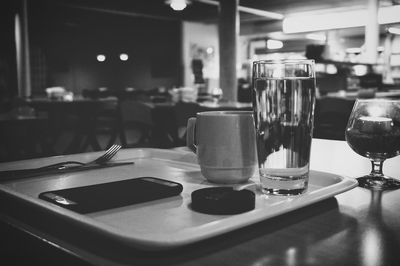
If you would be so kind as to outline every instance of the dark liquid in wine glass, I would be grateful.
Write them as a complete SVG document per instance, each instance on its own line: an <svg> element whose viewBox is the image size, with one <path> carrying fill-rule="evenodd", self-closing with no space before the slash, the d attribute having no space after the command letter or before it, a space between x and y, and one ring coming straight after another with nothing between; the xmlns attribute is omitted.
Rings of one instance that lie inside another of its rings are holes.
<svg viewBox="0 0 400 266"><path fill-rule="evenodd" d="M360 130L356 128L351 128L346 131L346 139L351 148L357 153L365 157L373 159L379 159L383 160L385 159L394 157L400 154L400 127L394 127L391 132L383 133L367 133Z"/></svg>

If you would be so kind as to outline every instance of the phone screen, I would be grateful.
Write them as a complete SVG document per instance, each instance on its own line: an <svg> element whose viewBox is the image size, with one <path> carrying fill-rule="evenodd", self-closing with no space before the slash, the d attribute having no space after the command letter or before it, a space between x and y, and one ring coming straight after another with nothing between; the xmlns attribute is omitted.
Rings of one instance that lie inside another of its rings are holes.
<svg viewBox="0 0 400 266"><path fill-rule="evenodd" d="M125 180L72 188L43 192L39 194L39 198L68 209L81 213L87 213L126 206L179 195L183 189L182 185L179 183L163 179L152 177L141 177Z"/></svg>

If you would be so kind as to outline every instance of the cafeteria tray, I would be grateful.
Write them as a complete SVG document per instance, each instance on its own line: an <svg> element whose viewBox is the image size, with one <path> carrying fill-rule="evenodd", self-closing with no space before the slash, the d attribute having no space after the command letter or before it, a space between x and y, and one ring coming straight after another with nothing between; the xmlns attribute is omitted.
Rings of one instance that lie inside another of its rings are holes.
<svg viewBox="0 0 400 266"><path fill-rule="evenodd" d="M81 232L91 232L111 240L142 250L162 250L180 247L229 232L297 209L334 196L355 187L357 183L355 179L319 171L310 171L309 189L304 194L297 196L267 196L262 194L256 186L252 186L256 196L255 210L235 215L211 215L195 212L190 208L191 198L191 193L195 190L216 185L206 181L201 174L195 154L182 150L145 149L123 149L116 156L115 161L134 161L135 164L118 167L48 176L38 177L0 183L0 210L2 218L16 220L29 227L49 223L54 227L61 228L72 225ZM80 214L49 203L38 198L39 194L44 191L67 188L134 178L144 176L150 176L167 179L181 183L184 187L181 195L165 199L87 214ZM17 162L0 164L0 168L30 167L35 165L54 162L58 157L51 157L44 159L36 159ZM64 156L61 159L82 160L88 160L96 157L99 153L88 153ZM249 180L249 184L258 182L259 177L255 176Z"/></svg>

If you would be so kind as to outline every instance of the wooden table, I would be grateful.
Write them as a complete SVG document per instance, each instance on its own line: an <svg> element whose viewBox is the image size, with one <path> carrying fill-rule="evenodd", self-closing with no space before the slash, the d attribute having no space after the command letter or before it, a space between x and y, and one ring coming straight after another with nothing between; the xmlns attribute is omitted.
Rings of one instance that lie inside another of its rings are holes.
<svg viewBox="0 0 400 266"><path fill-rule="evenodd" d="M80 243L72 244L75 236L71 233L65 245L54 245L51 234L45 237L37 237L34 228L22 231L13 223L2 223L1 228L2 244L6 246L1 249L3 260L10 259L17 264L22 261L35 265L83 265L87 263L79 258L84 257L89 261L105 265L112 265L112 261L125 263L127 265L284 265L394 265L400 265L400 190L386 192L372 191L358 187L334 197L280 216L198 243L175 250L156 252L146 252L98 241L91 235L86 239L94 247L107 247L102 254L93 254L88 250L83 254L76 251ZM355 177L368 173L370 169L369 161L353 152L345 142L314 139L312 144L311 169ZM384 166L384 172L389 176L400 177L400 156L387 160ZM5 206L0 202L2 212L16 206ZM98 258L107 257L107 261ZM50 228L53 224L47 224Z"/></svg>

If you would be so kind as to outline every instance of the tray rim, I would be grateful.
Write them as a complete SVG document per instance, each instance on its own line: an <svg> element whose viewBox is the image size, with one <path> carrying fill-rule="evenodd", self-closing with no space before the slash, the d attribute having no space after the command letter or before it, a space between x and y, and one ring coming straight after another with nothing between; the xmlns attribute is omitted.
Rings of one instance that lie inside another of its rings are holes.
<svg viewBox="0 0 400 266"><path fill-rule="evenodd" d="M185 228L180 231L179 237L173 236L166 234L163 241L151 239L145 237L128 235L122 230L99 221L92 217L76 213L57 206L53 206L34 197L17 191L1 183L0 184L0 192L5 193L46 210L52 215L58 217L66 217L69 222L77 223L88 229L97 229L106 236L114 238L130 246L143 250L152 250L152 251L176 248L230 232L240 228L245 227L258 222L272 218L332 197L351 189L357 186L357 181L346 176L319 171L311 170L315 174L321 173L334 176L340 179L340 181L312 192L321 194L323 191L327 191L321 196L305 200L307 194L293 197L298 202L294 205L290 205L286 208L280 208L272 212L265 214L264 209L256 209L242 214L234 215L221 215L222 220L227 219L235 221L228 224L224 223L215 223L203 225L202 231L194 228ZM167 154L182 155L190 154L190 152L175 150L169 150L149 148L144 148L140 149L133 149L139 154L150 154L158 152ZM192 162L182 161L177 162L198 168L200 167ZM137 156L133 158L148 158L152 156L137 157ZM241 219L251 215L251 219ZM27 223L25 220L20 222ZM169 160L173 162L178 160ZM168 161L168 159L160 159ZM188 231L192 231L189 235ZM264 195L257 195L262 197Z"/></svg>

